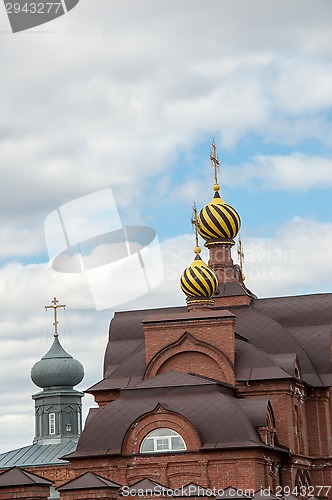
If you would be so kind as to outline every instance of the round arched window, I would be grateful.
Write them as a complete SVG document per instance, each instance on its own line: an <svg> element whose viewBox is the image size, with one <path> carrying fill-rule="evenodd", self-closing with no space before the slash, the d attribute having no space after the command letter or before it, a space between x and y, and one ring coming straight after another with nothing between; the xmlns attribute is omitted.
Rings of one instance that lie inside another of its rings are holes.
<svg viewBox="0 0 332 500"><path fill-rule="evenodd" d="M166 452L171 451L181 451L186 450L186 446L184 440L178 433L173 430L166 428L159 428L150 432L143 440L140 449L140 453Z"/></svg>

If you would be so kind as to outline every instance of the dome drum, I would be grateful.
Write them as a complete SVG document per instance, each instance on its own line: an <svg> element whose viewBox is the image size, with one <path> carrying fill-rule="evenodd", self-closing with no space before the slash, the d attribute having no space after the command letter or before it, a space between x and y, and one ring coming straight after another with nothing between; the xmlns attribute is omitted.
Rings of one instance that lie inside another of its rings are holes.
<svg viewBox="0 0 332 500"><path fill-rule="evenodd" d="M191 297L187 297L186 300L188 311L193 311L198 310L202 311L203 310L209 310L213 309L214 303L214 299L205 297L197 297L193 298Z"/></svg>
<svg viewBox="0 0 332 500"><path fill-rule="evenodd" d="M235 242L233 239L221 238L211 238L206 240L204 244L205 247L209 248L213 246L218 246L222 245L229 246L229 247L234 246Z"/></svg>

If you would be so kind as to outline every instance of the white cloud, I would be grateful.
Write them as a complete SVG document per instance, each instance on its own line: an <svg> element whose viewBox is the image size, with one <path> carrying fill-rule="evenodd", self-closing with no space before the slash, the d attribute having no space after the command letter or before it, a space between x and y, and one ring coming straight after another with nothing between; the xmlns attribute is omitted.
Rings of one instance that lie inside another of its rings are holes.
<svg viewBox="0 0 332 500"><path fill-rule="evenodd" d="M244 271L247 278L246 283L252 291L260 297L279 296L308 293L332 292L332 270L328 264L330 259L330 250L332 243L332 223L318 222L312 219L306 219L295 217L277 230L274 236L270 238L262 238L250 237L244 239L245 263Z"/></svg>
<svg viewBox="0 0 332 500"><path fill-rule="evenodd" d="M118 203L130 209L134 202L138 215L147 198L146 183L151 177L163 177L180 151L188 150L204 136L218 133L222 137L223 147L233 147L251 131L267 139L296 144L305 138L313 138L331 145L332 135L322 113L331 108L330 82L332 78L332 68L328 60L331 54L330 5L325 1L307 3L305 7L297 0L291 6L286 2L249 2L191 1L161 3L145 0L136 5L127 1L99 0L97 9L93 1L82 2L68 14L46 26L52 33L36 34L43 29L11 36L3 35L3 62L0 101L1 113L0 124L1 186L0 209L7 219L40 220L56 207L79 196L111 186L118 189Z"/></svg>
<svg viewBox="0 0 332 500"><path fill-rule="evenodd" d="M45 250L45 241L42 233L38 227L32 227L6 226L0 226L0 239L1 243L0 248L0 258L11 258L22 257L26 258L30 256L43 254Z"/></svg>
<svg viewBox="0 0 332 500"><path fill-rule="evenodd" d="M249 187L258 186L268 190L282 190L305 191L314 188L328 188L332 186L332 159L297 152L289 155L259 155L254 158L252 163L244 164L238 167L227 167L223 168L223 179L227 184L235 186L245 186Z"/></svg>

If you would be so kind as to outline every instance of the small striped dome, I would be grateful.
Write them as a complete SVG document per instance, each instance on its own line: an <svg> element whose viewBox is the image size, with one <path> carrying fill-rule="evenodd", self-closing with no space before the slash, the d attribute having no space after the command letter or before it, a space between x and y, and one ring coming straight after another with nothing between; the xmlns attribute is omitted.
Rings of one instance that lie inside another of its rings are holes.
<svg viewBox="0 0 332 500"><path fill-rule="evenodd" d="M198 218L198 230L200 234L205 240L217 238L232 239L236 237L240 229L240 217L234 208L224 202L220 197L219 193L217 191L212 201L200 211Z"/></svg>
<svg viewBox="0 0 332 500"><path fill-rule="evenodd" d="M183 292L189 297L209 297L214 294L217 288L217 278L213 270L201 260L200 256L198 254L192 264L191 264L183 271L180 281L180 285Z"/></svg>

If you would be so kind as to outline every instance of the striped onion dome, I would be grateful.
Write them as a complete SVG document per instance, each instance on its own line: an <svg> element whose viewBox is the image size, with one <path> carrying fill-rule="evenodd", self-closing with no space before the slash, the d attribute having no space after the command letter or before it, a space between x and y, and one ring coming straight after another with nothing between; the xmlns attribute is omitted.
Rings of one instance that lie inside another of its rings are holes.
<svg viewBox="0 0 332 500"><path fill-rule="evenodd" d="M215 184L214 188L216 192L213 200L201 210L198 217L198 230L200 234L205 240L221 238L224 239L234 239L240 230L240 217L234 208L224 202L221 198L216 188L220 188L218 184Z"/></svg>
<svg viewBox="0 0 332 500"><path fill-rule="evenodd" d="M213 270L206 264L202 261L201 257L197 254L194 261L185 269L181 276L180 285L183 292L189 297L209 297L214 294L217 288L217 278Z"/></svg>

